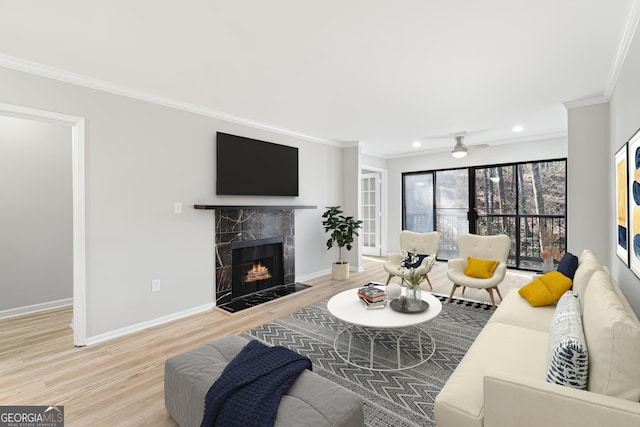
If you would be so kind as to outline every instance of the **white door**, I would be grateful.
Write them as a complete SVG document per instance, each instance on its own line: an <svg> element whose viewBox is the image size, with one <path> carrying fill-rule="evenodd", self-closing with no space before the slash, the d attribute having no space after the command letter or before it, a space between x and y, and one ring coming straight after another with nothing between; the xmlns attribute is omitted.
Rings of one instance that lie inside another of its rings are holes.
<svg viewBox="0 0 640 427"><path fill-rule="evenodd" d="M367 173L361 175L361 185L362 191L361 204L361 217L363 221L363 226L360 232L362 237L363 245L363 255L381 256L381 231L380 227L381 217L381 184L380 173Z"/></svg>

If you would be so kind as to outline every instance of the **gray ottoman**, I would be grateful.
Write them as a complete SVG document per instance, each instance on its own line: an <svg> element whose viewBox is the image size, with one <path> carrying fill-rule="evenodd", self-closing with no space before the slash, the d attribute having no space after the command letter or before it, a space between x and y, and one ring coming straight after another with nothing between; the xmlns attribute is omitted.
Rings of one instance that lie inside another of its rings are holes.
<svg viewBox="0 0 640 427"><path fill-rule="evenodd" d="M181 427L200 427L204 412L204 399L210 387L220 375L229 361L235 357L249 341L236 335L226 337L170 358L165 363L164 389L165 393L165 405L169 413ZM283 397L279 406L275 426L310 427L335 426L364 426L364 417L362 400L358 395L306 369L298 378Z"/></svg>

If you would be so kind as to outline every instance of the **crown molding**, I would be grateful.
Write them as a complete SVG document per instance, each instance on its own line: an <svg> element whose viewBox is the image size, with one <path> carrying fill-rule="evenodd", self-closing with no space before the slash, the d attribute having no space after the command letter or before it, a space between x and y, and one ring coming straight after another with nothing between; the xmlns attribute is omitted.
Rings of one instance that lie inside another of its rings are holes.
<svg viewBox="0 0 640 427"><path fill-rule="evenodd" d="M624 29L616 55L604 86L604 95L603 95L607 103L610 99L614 90L627 54L638 26L640 19L640 0L633 0L630 9L626 24Z"/></svg>
<svg viewBox="0 0 640 427"><path fill-rule="evenodd" d="M590 106L599 104L608 103L610 99L603 95L597 95L595 96L587 97L571 101L568 101L563 103L566 109L580 108L581 107Z"/></svg>
<svg viewBox="0 0 640 427"><path fill-rule="evenodd" d="M152 94L72 72L58 68L12 56L0 54L0 67L3 67L68 83L142 101L229 122L247 126L330 146L344 148L345 144L338 141L311 136L295 131L225 113L194 104L184 102L170 98L158 96Z"/></svg>

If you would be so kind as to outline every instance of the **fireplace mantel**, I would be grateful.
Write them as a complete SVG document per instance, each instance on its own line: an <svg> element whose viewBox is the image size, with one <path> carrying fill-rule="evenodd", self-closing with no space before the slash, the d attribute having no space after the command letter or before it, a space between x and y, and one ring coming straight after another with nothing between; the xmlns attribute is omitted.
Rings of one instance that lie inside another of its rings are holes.
<svg viewBox="0 0 640 427"><path fill-rule="evenodd" d="M271 209L317 209L317 205L208 205L196 204L193 209L204 210L213 210L248 209L258 209L262 210Z"/></svg>

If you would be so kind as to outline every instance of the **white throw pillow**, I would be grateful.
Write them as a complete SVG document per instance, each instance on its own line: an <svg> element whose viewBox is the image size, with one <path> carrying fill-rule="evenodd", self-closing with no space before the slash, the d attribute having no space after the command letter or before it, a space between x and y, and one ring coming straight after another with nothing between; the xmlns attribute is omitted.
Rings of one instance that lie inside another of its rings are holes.
<svg viewBox="0 0 640 427"><path fill-rule="evenodd" d="M555 312L550 326L546 381L548 382L580 389L587 389L589 371L588 360L588 353L582 324L581 307L580 301L572 291L566 291L557 303Z"/></svg>
<svg viewBox="0 0 640 427"><path fill-rule="evenodd" d="M594 392L631 400L636 402L640 400L640 364L637 359L640 354L640 325L625 308L607 275L601 271L596 271L591 278L585 292L583 302L583 325L589 353L589 361L590 365L588 390Z"/></svg>

